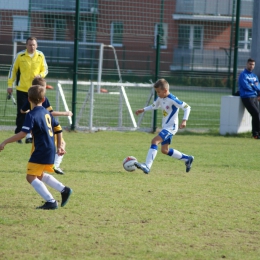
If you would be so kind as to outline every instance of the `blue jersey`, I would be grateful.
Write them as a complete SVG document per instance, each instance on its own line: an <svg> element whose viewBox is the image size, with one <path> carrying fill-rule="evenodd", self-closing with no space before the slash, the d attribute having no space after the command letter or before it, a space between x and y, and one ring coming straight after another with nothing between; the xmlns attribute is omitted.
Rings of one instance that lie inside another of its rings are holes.
<svg viewBox="0 0 260 260"><path fill-rule="evenodd" d="M53 112L53 110L52 106L51 106L49 101L47 97L45 97L45 99L43 103L42 102L42 106L48 110L49 112ZM31 103L27 100L23 105L21 108L21 110L25 111L30 110L31 110Z"/></svg>
<svg viewBox="0 0 260 260"><path fill-rule="evenodd" d="M260 88L258 84L259 82L257 75L256 75L252 72L251 72L246 69L244 69L244 71L240 74L238 82L239 85L240 97L243 98L257 97L258 92L260 92Z"/></svg>
<svg viewBox="0 0 260 260"><path fill-rule="evenodd" d="M43 106L37 106L27 114L21 131L28 133L32 133L33 137L32 152L29 162L40 164L53 164L55 156L56 150L54 139L54 134L62 132L62 128L59 124L53 117Z"/></svg>

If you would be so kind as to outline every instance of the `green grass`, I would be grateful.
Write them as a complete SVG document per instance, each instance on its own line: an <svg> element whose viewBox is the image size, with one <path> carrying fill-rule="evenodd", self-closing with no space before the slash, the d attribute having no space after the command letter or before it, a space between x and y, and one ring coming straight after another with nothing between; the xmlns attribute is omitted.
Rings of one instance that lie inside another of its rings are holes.
<svg viewBox="0 0 260 260"><path fill-rule="evenodd" d="M182 87L172 86L170 91L180 99L188 103L191 107L191 114L189 120L189 127L195 129L204 129L217 130L219 127L220 119L221 97L228 95L230 91L226 89L190 87ZM94 93L93 127L117 127L119 122L119 112L120 96L116 95L100 94ZM13 126L15 121L16 113L16 106L13 105L11 101L7 101L7 105L5 110L6 94L6 81L2 78L0 81L0 126ZM140 108L144 107L151 93L151 89L147 88L130 88L125 88L133 113ZM80 114L87 94L88 87L80 85L77 88L76 107L76 111L75 115L76 121ZM55 90L47 90L47 96L52 106L56 111L56 88L57 81L49 79L47 79L47 83L54 86ZM89 126L90 102L88 102L83 110L81 118L79 121L79 126L84 127ZM131 128L132 124L129 113L126 106L123 101L122 122L122 126ZM64 84L62 85L69 109L72 110L72 85ZM153 113L151 112L146 112L143 118L141 126L143 128L151 128ZM68 121L67 117L59 117L60 124L64 127L68 125ZM109 86L111 87L105 87L111 92L117 92L119 91L118 87ZM157 113L158 116L157 121L161 123L162 113L159 109ZM63 112L64 108L61 99L59 110ZM180 111L180 118L183 114L183 111ZM140 119L136 117L136 122Z"/></svg>
<svg viewBox="0 0 260 260"><path fill-rule="evenodd" d="M144 260L163 259L186 259L206 260L210 259L258 260L260 253L259 165L258 160L259 148L258 141L251 139L249 134L225 137L219 136L215 133L205 135L186 133L174 136L172 147L185 153L195 155L195 160L190 173L185 173L184 163L158 153L150 174L146 175L137 170L131 174L123 170L122 161L127 155L133 155L141 161L145 159L153 134L134 132L100 132L92 134L86 133L65 132L64 137L67 144L67 152L61 165L67 175L54 175L63 183L71 187L74 191L68 204L63 208L53 211L45 211L35 210L35 207L41 205L42 199L25 180L25 169L30 151L30 145L8 144L1 153L0 188L1 205L0 216L0 259L109 259L113 260L136 259ZM1 140L11 136L11 132L1 131ZM60 193L50 188L53 195L60 202Z"/></svg>

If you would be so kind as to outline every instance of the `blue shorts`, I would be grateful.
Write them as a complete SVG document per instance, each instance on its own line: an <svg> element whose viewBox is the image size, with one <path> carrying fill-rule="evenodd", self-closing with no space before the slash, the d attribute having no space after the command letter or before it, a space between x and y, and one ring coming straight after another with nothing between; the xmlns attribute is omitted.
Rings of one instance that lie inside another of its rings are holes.
<svg viewBox="0 0 260 260"><path fill-rule="evenodd" d="M171 144L171 139L172 141L173 134L168 131L164 129L158 134L162 139L164 141L160 144L162 145L167 144Z"/></svg>

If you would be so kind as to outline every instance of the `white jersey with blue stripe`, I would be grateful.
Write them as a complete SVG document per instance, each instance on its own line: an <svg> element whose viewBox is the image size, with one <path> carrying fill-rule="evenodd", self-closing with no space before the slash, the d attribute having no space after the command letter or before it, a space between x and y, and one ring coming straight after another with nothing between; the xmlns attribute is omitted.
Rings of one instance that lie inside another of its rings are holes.
<svg viewBox="0 0 260 260"><path fill-rule="evenodd" d="M162 109L163 118L162 119L162 128L165 129L174 134L178 129L179 121L178 117L179 109L181 108L184 112L183 120L188 120L191 108L188 104L178 99L177 97L170 93L167 97L163 98L157 97L157 98L153 103L153 104L149 106L144 108L144 111L153 110L160 108Z"/></svg>

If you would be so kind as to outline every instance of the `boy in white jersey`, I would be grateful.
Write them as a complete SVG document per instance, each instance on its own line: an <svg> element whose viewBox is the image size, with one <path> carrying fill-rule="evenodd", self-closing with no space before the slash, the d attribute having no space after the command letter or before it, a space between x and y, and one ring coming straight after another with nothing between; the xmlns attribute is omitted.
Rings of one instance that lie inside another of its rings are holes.
<svg viewBox="0 0 260 260"><path fill-rule="evenodd" d="M161 108L163 112L162 127L161 132L157 136L152 139L151 146L147 153L146 162L142 163L136 162L135 165L138 169L141 169L144 173L148 174L152 166L154 160L157 154L158 146L161 142L161 152L166 155L185 162L186 172L189 172L194 158L193 156L184 154L180 152L169 147L172 137L176 134L178 130L178 126L179 122L178 117L179 107L184 111L183 119L179 127L184 129L186 126L186 122L189 116L191 107L187 104L179 99L175 96L169 92L169 86L168 82L164 79L160 79L154 84L154 88L158 96L156 100L150 106L140 109L135 112L137 116L145 111L154 110Z"/></svg>

